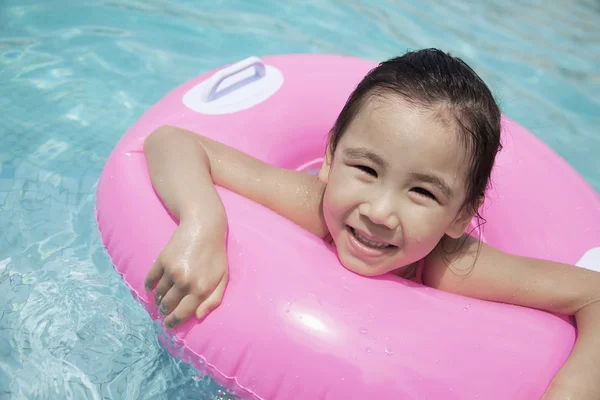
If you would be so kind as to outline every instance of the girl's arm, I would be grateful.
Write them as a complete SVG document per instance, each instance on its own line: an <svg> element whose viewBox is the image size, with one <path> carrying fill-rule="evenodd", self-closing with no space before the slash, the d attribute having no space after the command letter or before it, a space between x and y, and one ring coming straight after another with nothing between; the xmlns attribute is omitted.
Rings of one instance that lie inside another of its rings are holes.
<svg viewBox="0 0 600 400"><path fill-rule="evenodd" d="M169 314L165 320L165 325L171 328L195 312L197 317L201 318L220 304L228 278L225 239L227 221L225 211L214 185L219 185L257 202L269 208L313 233L322 237L326 236L326 228L319 206L323 186L316 178L304 173L277 168L220 143L179 128L164 126L153 132L144 142L144 150L153 187L167 208L179 221L179 225L166 247L162 250L147 276L145 283L147 290L155 288L155 299L161 314Z"/></svg>
<svg viewBox="0 0 600 400"><path fill-rule="evenodd" d="M189 131L177 127L163 126L151 134L146 141L145 147L151 176L154 176L153 184L163 200L169 199L173 184L179 185L187 195L180 195L179 199L187 204L190 209L205 205L204 193L189 193L189 189L196 187L200 184L208 190L211 198L217 195L212 184L218 185L241 195L266 207L279 214L319 237L324 237L328 234L320 206L324 185L315 177L303 172L276 167L226 145ZM161 190L161 183L159 177L167 180L170 190ZM169 159L160 160L161 154L167 154L170 150L172 154ZM156 156L152 156L152 148Z"/></svg>
<svg viewBox="0 0 600 400"><path fill-rule="evenodd" d="M575 316L578 330L577 342L570 356L552 382L543 400L566 399L595 399L600 398L600 310L600 273L585 269L559 263L510 255L467 236L461 250L453 255L444 254L443 248L456 248L457 243L447 243L455 239L446 238L427 258L423 278L424 284L446 291L470 297L540 309L553 313Z"/></svg>

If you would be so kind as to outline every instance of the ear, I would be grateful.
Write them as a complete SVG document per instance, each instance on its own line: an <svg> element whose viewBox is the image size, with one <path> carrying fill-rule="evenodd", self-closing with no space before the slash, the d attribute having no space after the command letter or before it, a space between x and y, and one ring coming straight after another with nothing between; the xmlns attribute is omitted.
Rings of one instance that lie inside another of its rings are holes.
<svg viewBox="0 0 600 400"><path fill-rule="evenodd" d="M449 227L446 232L447 235L455 239L459 238L464 234L467 227L473 219L475 212L470 207L466 206L458 213L455 219ZM479 200L477 210L482 206L484 200L484 196Z"/></svg>
<svg viewBox="0 0 600 400"><path fill-rule="evenodd" d="M467 227L472 220L473 214L469 212L465 210L461 211L449 227L446 232L447 235L455 239L460 238L464 233Z"/></svg>
<svg viewBox="0 0 600 400"><path fill-rule="evenodd" d="M322 182L326 184L328 183L328 180L331 167L332 155L331 150L329 144L327 147L325 156L322 164L318 174L318 179Z"/></svg>

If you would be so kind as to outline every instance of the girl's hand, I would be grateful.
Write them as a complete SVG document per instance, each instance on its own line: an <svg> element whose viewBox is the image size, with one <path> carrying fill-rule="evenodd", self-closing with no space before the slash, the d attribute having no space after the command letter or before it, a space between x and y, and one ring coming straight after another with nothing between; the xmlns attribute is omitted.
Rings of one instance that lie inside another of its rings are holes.
<svg viewBox="0 0 600 400"><path fill-rule="evenodd" d="M161 315L168 315L164 322L166 328L172 329L193 314L200 320L220 305L228 280L228 268L225 242L226 226L220 227L216 229L195 221L182 221L165 247L160 253L147 275L145 283L146 290L150 291L158 281L155 291L155 301Z"/></svg>

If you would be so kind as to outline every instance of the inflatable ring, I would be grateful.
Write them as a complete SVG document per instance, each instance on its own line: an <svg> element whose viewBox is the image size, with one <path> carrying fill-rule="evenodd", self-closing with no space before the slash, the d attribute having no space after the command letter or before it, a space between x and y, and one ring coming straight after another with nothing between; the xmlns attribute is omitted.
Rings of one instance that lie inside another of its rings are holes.
<svg viewBox="0 0 600 400"><path fill-rule="evenodd" d="M236 393L262 399L370 398L385 399L540 399L550 381L569 355L577 334L570 318L526 308L471 299L432 289L391 275L369 278L354 274L341 266L331 246L271 211L223 188L217 188L228 214L228 252L230 279L222 304L201 322L192 318L173 331L184 352L182 358ZM287 55L248 59L215 72L201 75L178 87L149 109L120 140L108 159L97 188L97 219L102 239L115 266L133 293L154 319L160 318L151 294L144 290L144 277L177 225L151 186L143 151L143 141L153 130L166 124L199 132L278 166L309 171L317 169L324 153L327 134L351 91L375 63L367 60L331 55ZM516 123L503 116L503 149L498 157L493 176L494 189L487 195L484 240L504 251L574 264L581 259L600 264L600 201L594 190L562 159Z"/></svg>

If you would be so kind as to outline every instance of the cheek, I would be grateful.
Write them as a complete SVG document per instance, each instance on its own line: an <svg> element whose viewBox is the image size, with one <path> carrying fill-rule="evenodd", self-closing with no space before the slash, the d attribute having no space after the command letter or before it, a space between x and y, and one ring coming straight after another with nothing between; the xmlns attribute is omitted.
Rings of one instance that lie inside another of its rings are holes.
<svg viewBox="0 0 600 400"><path fill-rule="evenodd" d="M338 230L339 221L342 217L343 211L343 204L340 204L339 197L334 189L331 185L331 180L325 191L323 198L322 206L324 219L328 229L330 233L335 234Z"/></svg>
<svg viewBox="0 0 600 400"><path fill-rule="evenodd" d="M323 212L325 220L330 230L335 229L334 225L339 224L339 220L343 219L348 210L347 198L339 191L334 190L330 190L328 186L323 199Z"/></svg>
<svg viewBox="0 0 600 400"><path fill-rule="evenodd" d="M352 184L348 184L348 180L342 180L340 181L345 183L339 183L340 180L335 177L331 178L327 186L323 199L323 212L326 223L330 232L335 234L339 229L339 225L344 222L360 202L359 199L359 192Z"/></svg>
<svg viewBox="0 0 600 400"><path fill-rule="evenodd" d="M447 221L448 217L442 212L434 209L430 209L423 207L417 207L407 214L403 222L403 226L405 238L410 240L414 246L421 247L429 247L437 245L437 243L443 236L449 225Z"/></svg>
<svg viewBox="0 0 600 400"><path fill-rule="evenodd" d="M352 177L346 176L342 173L338 173L336 174L332 174L328 185L325 199L330 207L334 207L337 212L345 212L345 209L354 205L360 199L361 187Z"/></svg>

